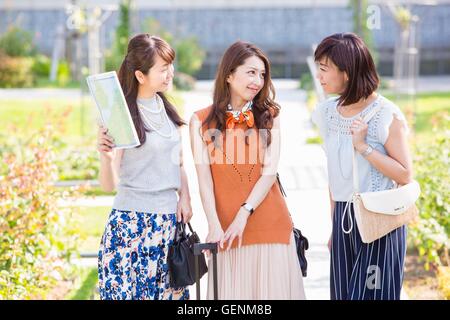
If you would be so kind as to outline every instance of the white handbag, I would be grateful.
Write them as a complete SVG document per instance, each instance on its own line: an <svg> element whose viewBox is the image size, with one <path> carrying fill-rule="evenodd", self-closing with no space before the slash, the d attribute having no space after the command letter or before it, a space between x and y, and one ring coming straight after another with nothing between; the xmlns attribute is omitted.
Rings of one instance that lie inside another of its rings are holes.
<svg viewBox="0 0 450 320"><path fill-rule="evenodd" d="M370 243L382 237L401 226L406 224L418 216L418 210L415 203L420 194L420 186L417 181L413 181L409 184L398 187L396 183L394 189L372 192L359 193L359 181L357 163L355 155L355 150L353 147L352 163L353 161L353 192L352 197L345 207L341 223L342 229L346 234L350 233L353 227L353 222L349 214L350 224L349 230L345 230L344 225L344 220L347 210L350 210L349 203L353 203L355 218L361 238L364 243ZM366 123L380 110L381 106L379 104L363 119Z"/></svg>

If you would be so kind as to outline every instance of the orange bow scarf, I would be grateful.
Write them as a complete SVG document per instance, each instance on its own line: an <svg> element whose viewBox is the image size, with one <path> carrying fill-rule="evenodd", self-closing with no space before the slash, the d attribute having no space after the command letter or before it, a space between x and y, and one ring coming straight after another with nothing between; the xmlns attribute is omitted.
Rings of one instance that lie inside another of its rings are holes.
<svg viewBox="0 0 450 320"><path fill-rule="evenodd" d="M249 128L253 127L254 123L254 118L252 110L252 101L250 101L243 107L241 111L234 111L231 106L232 105L228 105L226 113L226 128L229 129L233 129L235 125L235 123L241 123L246 122L246 123Z"/></svg>

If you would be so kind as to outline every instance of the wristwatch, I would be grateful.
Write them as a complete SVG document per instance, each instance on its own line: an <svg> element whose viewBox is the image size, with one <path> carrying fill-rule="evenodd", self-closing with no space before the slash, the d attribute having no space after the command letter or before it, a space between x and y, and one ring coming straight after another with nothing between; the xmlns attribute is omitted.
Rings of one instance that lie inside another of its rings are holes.
<svg viewBox="0 0 450 320"><path fill-rule="evenodd" d="M253 214L254 210L254 208L249 204L244 202L241 206L242 207L247 210L250 214L250 215Z"/></svg>
<svg viewBox="0 0 450 320"><path fill-rule="evenodd" d="M363 157L366 157L373 152L373 149L369 144L367 148L363 153L361 153Z"/></svg>

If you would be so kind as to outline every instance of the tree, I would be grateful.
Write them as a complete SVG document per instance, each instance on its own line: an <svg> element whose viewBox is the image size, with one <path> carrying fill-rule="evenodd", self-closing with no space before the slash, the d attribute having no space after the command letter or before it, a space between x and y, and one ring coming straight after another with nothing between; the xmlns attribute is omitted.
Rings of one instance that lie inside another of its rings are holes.
<svg viewBox="0 0 450 320"><path fill-rule="evenodd" d="M150 34L159 36L170 44L174 49L176 53L176 59L175 63L177 71L192 76L201 68L205 57L205 52L201 47L196 36L178 38L161 26L161 24L156 19L150 18L144 23L144 29Z"/></svg>
<svg viewBox="0 0 450 320"><path fill-rule="evenodd" d="M375 64L378 65L378 55L375 49L374 44L372 32L367 24L368 18L367 10L368 8L368 0L351 0L350 4L353 10L353 21L354 27L353 25L354 32L360 36L363 40L369 49L374 59Z"/></svg>
<svg viewBox="0 0 450 320"><path fill-rule="evenodd" d="M105 67L106 71L118 70L125 55L127 51L127 47L131 32L130 21L130 14L131 0L122 0L120 4L119 11L119 24L116 29L114 42L111 50L108 50L105 61Z"/></svg>

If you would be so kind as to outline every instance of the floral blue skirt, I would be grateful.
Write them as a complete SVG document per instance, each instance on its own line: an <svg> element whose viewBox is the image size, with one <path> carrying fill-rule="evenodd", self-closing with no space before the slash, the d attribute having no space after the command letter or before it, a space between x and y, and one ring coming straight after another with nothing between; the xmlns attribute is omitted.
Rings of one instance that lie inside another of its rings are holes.
<svg viewBox="0 0 450 320"><path fill-rule="evenodd" d="M176 214L157 214L118 210L112 209L101 242L98 257L99 292L101 300L184 300L189 299L189 292L187 288L170 288L167 260L168 249L174 240L176 220Z"/></svg>

